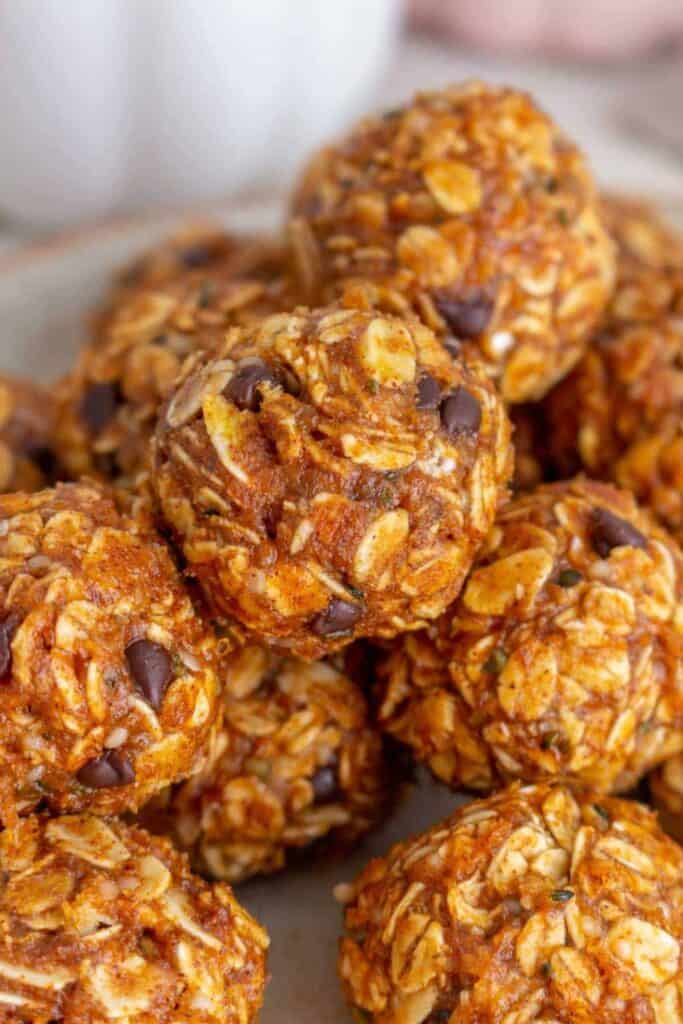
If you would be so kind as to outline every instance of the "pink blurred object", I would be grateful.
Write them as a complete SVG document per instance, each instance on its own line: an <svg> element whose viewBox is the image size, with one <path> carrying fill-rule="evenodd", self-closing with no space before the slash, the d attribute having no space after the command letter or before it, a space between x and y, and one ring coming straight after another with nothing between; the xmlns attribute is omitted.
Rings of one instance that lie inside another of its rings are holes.
<svg viewBox="0 0 683 1024"><path fill-rule="evenodd" d="M529 52L594 59L619 58L647 52L683 39L683 0L570 0L428 0L408 0L409 10L415 22L425 28L447 33L455 40L488 50Z"/></svg>

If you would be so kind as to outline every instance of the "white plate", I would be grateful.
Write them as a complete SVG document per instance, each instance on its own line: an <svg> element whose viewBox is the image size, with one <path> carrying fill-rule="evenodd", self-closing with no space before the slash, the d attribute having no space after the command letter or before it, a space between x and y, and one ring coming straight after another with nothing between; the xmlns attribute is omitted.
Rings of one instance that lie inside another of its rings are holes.
<svg viewBox="0 0 683 1024"><path fill-rule="evenodd" d="M370 839L346 861L292 869L268 879L250 882L238 888L239 897L268 929L272 940L269 962L270 980L260 1024L349 1024L350 1016L342 1000L335 967L341 915L331 892L336 883L352 879L371 856L384 852L391 844L432 825L452 811L464 799L424 779L384 829ZM169 218L111 227L67 240L63 240L0 260L0 368L46 381L67 369L83 335L83 316L102 292L114 269L173 228L173 220ZM276 226L281 212L275 206L258 206L220 214L229 227L243 231L266 230ZM683 207L668 209L668 213L683 229Z"/></svg>

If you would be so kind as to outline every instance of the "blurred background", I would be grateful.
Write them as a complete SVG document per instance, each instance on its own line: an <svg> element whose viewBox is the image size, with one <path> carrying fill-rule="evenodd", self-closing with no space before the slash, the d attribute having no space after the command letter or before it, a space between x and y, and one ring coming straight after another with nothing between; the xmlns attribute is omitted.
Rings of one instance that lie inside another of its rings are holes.
<svg viewBox="0 0 683 1024"><path fill-rule="evenodd" d="M208 204L276 197L284 191L307 152L363 111L395 105L417 88L478 76L527 88L585 148L603 185L683 201L683 0L359 0L86 0L0 0L0 245L9 246L28 236L156 209L200 208Z"/></svg>

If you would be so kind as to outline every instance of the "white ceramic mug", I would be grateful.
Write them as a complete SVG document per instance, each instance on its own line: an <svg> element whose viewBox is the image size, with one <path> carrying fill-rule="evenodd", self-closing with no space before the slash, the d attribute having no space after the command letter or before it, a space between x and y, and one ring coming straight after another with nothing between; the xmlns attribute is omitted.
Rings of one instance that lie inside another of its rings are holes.
<svg viewBox="0 0 683 1024"><path fill-rule="evenodd" d="M32 226L53 226L154 205L175 206L207 202L244 188L285 184L308 150L339 129L368 103L391 54L398 18L396 0L90 0L68 4L61 0L0 0L0 212Z"/></svg>

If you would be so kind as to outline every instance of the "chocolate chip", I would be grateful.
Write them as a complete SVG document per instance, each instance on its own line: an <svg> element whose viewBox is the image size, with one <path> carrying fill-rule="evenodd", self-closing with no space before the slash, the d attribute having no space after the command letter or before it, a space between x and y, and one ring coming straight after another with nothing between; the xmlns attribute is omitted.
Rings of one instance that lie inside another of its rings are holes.
<svg viewBox="0 0 683 1024"><path fill-rule="evenodd" d="M82 785L92 789L115 788L127 785L133 782L136 777L132 766L127 758L117 750L108 750L103 754L87 763L77 772L76 778Z"/></svg>
<svg viewBox="0 0 683 1024"><path fill-rule="evenodd" d="M452 436L462 433L477 434L481 423L481 407L479 401L466 389L459 387L456 391L443 400L440 411L442 424L447 433Z"/></svg>
<svg viewBox="0 0 683 1024"><path fill-rule="evenodd" d="M491 319L494 307L494 303L491 297L482 291L476 291L466 298L457 297L446 291L438 291L433 296L434 302L439 313L450 329L457 337L469 339L476 338L486 330Z"/></svg>
<svg viewBox="0 0 683 1024"><path fill-rule="evenodd" d="M79 416L93 435L99 434L114 417L120 401L120 392L117 384L109 381L103 381L91 385L82 397L79 407Z"/></svg>
<svg viewBox="0 0 683 1024"><path fill-rule="evenodd" d="M3 678L9 674L12 660L11 643L13 637L21 621L18 614L10 612L0 623L0 678Z"/></svg>
<svg viewBox="0 0 683 1024"><path fill-rule="evenodd" d="M225 388L225 395L241 410L259 411L262 399L259 390L259 386L265 383L277 386L281 383L275 371L262 360L255 359L239 366Z"/></svg>
<svg viewBox="0 0 683 1024"><path fill-rule="evenodd" d="M445 349L455 358L459 358L462 348L462 344L459 339L455 338L454 336L448 335L443 339L442 343Z"/></svg>
<svg viewBox="0 0 683 1024"><path fill-rule="evenodd" d="M166 649L156 642L146 639L141 639L129 645L125 651L126 660L131 674L139 690L152 707L156 710L160 708L167 688L173 676L173 665L171 657Z"/></svg>
<svg viewBox="0 0 683 1024"><path fill-rule="evenodd" d="M184 267L191 269L195 269L205 266L211 262L216 252L210 247L202 243L198 243L185 248L180 254L180 259Z"/></svg>
<svg viewBox="0 0 683 1024"><path fill-rule="evenodd" d="M318 805L332 802L340 795L340 791L336 765L327 765L318 768L311 779L311 783L314 795L314 803Z"/></svg>
<svg viewBox="0 0 683 1024"><path fill-rule="evenodd" d="M314 633L319 636L326 636L351 632L354 626L363 613L361 607L338 598L333 598L326 609L313 620L311 627Z"/></svg>
<svg viewBox="0 0 683 1024"><path fill-rule="evenodd" d="M435 409L439 406L441 391L439 384L430 374L423 374L418 381L416 402L417 408L426 410Z"/></svg>
<svg viewBox="0 0 683 1024"><path fill-rule="evenodd" d="M58 469L58 465L56 456L52 449L42 446L37 446L29 449L27 453L31 460L44 475L50 479L54 479Z"/></svg>
<svg viewBox="0 0 683 1024"><path fill-rule="evenodd" d="M647 540L644 535L631 524L604 508L594 508L592 513L591 539L596 552L603 558L607 557L615 547L626 546L644 549L647 547Z"/></svg>
<svg viewBox="0 0 683 1024"><path fill-rule="evenodd" d="M112 480L120 475L120 471L117 456L113 450L109 452L95 452L93 455L93 464L98 473L107 480Z"/></svg>

